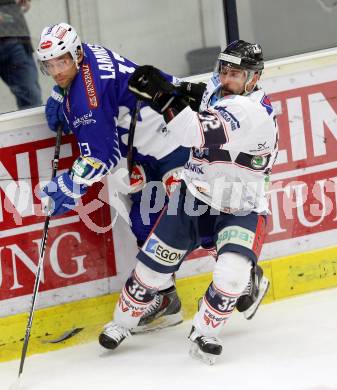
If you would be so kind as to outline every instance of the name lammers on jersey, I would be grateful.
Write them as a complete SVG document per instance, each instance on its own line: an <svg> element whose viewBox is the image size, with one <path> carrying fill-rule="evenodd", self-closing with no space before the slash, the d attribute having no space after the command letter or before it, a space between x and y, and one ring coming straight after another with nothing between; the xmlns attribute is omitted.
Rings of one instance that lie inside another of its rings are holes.
<svg viewBox="0 0 337 390"><path fill-rule="evenodd" d="M116 74L114 65L110 56L106 49L99 45L87 44L87 45L92 51L97 60L98 66L98 68L102 71L107 73L100 74L100 78L103 79L116 78Z"/></svg>
<svg viewBox="0 0 337 390"><path fill-rule="evenodd" d="M181 250L171 247L163 242L155 235L152 233L150 237L147 241L145 245L145 252L147 256L160 263L167 265L167 264L174 265L179 263L182 259L186 252L185 250Z"/></svg>

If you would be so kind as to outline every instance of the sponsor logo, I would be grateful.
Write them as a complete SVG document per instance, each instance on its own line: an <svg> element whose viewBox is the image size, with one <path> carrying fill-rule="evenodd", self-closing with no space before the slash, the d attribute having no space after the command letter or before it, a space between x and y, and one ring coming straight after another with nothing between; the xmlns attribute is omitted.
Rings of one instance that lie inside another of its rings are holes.
<svg viewBox="0 0 337 390"><path fill-rule="evenodd" d="M125 301L125 300L124 296L120 296L118 303L119 307L121 308L122 312L125 312L129 310L129 302ZM125 305L123 301L127 302L126 303Z"/></svg>
<svg viewBox="0 0 337 390"><path fill-rule="evenodd" d="M273 111L273 108L270 100L268 96L264 95L260 102L261 104L266 110L269 116L270 115L271 115Z"/></svg>
<svg viewBox="0 0 337 390"><path fill-rule="evenodd" d="M191 163L190 161L186 162L186 163L184 167L190 171L199 174L204 174L203 168L201 164Z"/></svg>
<svg viewBox="0 0 337 390"><path fill-rule="evenodd" d="M67 95L66 100L66 108L68 113L70 113L70 106L69 95Z"/></svg>
<svg viewBox="0 0 337 390"><path fill-rule="evenodd" d="M90 170L90 166L83 160L81 159L77 159L74 163L72 168L72 172L76 175L80 177L84 177Z"/></svg>
<svg viewBox="0 0 337 390"><path fill-rule="evenodd" d="M81 125L85 126L86 125L93 124L91 123L96 123L96 120L92 118L92 112L90 109L89 113L87 113L78 118L76 116L75 119L73 122L74 129L80 126Z"/></svg>
<svg viewBox="0 0 337 390"><path fill-rule="evenodd" d="M232 226L224 228L220 231L218 235L218 239L216 243L217 249L218 250L227 244L234 244L246 247L247 248L252 249L255 237L255 233L245 228L238 226Z"/></svg>
<svg viewBox="0 0 337 390"><path fill-rule="evenodd" d="M44 35L49 35L54 27L56 25L51 25L53 26L50 26Z"/></svg>
<svg viewBox="0 0 337 390"><path fill-rule="evenodd" d="M41 49L47 49L51 47L52 45L52 41L48 40L49 41L43 41L40 46Z"/></svg>
<svg viewBox="0 0 337 390"><path fill-rule="evenodd" d="M257 44L255 44L251 47L253 48L253 52L256 54L260 54L262 52L261 50L261 46Z"/></svg>
<svg viewBox="0 0 337 390"><path fill-rule="evenodd" d="M87 176L92 170L98 171L102 166L102 164L96 160L92 158L88 157L79 157L74 163L72 167L72 173L78 176L83 178Z"/></svg>
<svg viewBox="0 0 337 390"><path fill-rule="evenodd" d="M265 151L270 149L269 145L267 145L267 141L263 142L265 143L258 143L257 148L258 149L253 149L249 150L250 153L261 152L261 151Z"/></svg>
<svg viewBox="0 0 337 390"><path fill-rule="evenodd" d="M204 158L209 156L209 148L193 148L193 157L200 159Z"/></svg>
<svg viewBox="0 0 337 390"><path fill-rule="evenodd" d="M160 240L152 233L152 237L147 241L145 249L146 254L150 256L153 259L165 265L170 264L168 265L178 264L182 259L186 251L173 248L165 244Z"/></svg>
<svg viewBox="0 0 337 390"><path fill-rule="evenodd" d="M161 124L158 128L156 132L158 132L161 136L165 137L167 136L169 132L165 124Z"/></svg>
<svg viewBox="0 0 337 390"><path fill-rule="evenodd" d="M267 166L268 162L268 158L264 156L253 156L253 158L251 160L251 164L252 168L257 169L262 169Z"/></svg>
<svg viewBox="0 0 337 390"><path fill-rule="evenodd" d="M144 311L144 309L139 307L131 302L124 294L123 291L119 299L118 304L122 312L126 312L130 310L131 312L131 316L134 317L140 317L143 315Z"/></svg>
<svg viewBox="0 0 337 390"><path fill-rule="evenodd" d="M164 175L162 179L162 181L166 190L167 195L170 196L181 182L181 176L182 168L177 168L172 170L171 170Z"/></svg>
<svg viewBox="0 0 337 390"><path fill-rule="evenodd" d="M204 315L204 319L205 325L214 328L216 328L221 325L222 322L226 320L227 319L222 318L216 319L218 320L213 320L207 316L206 312Z"/></svg>
<svg viewBox="0 0 337 390"><path fill-rule="evenodd" d="M89 64L83 64L82 67L82 75L88 100L89 106L92 110L98 107L98 101L96 91L92 74Z"/></svg>
<svg viewBox="0 0 337 390"><path fill-rule="evenodd" d="M60 26L55 33L54 36L61 40L62 40L66 33L67 33L67 29L64 28Z"/></svg>
<svg viewBox="0 0 337 390"><path fill-rule="evenodd" d="M137 318L142 316L144 312L143 310L134 310L132 313L132 317L133 317Z"/></svg>
<svg viewBox="0 0 337 390"><path fill-rule="evenodd" d="M233 131L234 131L239 128L240 128L240 123L235 116L224 107L215 107L215 108L220 114L224 119L226 123L230 124L232 132Z"/></svg>

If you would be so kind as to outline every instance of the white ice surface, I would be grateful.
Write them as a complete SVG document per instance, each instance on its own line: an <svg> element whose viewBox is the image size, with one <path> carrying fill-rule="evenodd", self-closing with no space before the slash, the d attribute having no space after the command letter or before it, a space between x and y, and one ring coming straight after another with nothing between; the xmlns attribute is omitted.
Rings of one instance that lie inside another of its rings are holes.
<svg viewBox="0 0 337 390"><path fill-rule="evenodd" d="M240 313L235 313L223 333L223 353L214 366L208 366L189 357L187 336L191 325L189 321L176 327L147 335L136 336L123 342L119 349L113 352L103 350L96 342L46 354L32 356L26 360L22 378L24 389L31 390L189 390L331 390L337 390L337 288L309 294L262 306L252 321L245 320ZM17 375L18 361L0 364L0 390L7 390Z"/></svg>

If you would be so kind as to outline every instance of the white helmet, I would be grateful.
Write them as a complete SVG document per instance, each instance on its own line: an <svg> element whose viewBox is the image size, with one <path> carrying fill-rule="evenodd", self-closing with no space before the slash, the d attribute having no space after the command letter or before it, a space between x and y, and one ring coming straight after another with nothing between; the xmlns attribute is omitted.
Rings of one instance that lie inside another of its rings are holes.
<svg viewBox="0 0 337 390"><path fill-rule="evenodd" d="M56 58L68 52L70 53L77 67L78 67L78 62L77 53L78 49L82 50L82 46L81 41L75 29L70 25L66 23L60 23L44 28L41 34L40 42L39 43L36 52L38 59L41 62L55 58Z"/></svg>

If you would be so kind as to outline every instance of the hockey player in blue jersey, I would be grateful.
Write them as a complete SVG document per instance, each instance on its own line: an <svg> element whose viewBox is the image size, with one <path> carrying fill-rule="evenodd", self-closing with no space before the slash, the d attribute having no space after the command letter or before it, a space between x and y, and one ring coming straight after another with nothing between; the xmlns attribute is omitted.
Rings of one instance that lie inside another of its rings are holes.
<svg viewBox="0 0 337 390"><path fill-rule="evenodd" d="M50 128L55 131L60 123L65 133L73 131L79 146L80 154L69 171L59 175L44 188L42 195L51 198L53 206L51 215L59 215L75 208L80 197L86 193L88 187L99 181L117 165L122 155L126 156L127 134L130 122L130 114L136 106L136 98L128 89L128 80L137 65L125 58L101 46L82 43L74 28L65 22L44 28L36 53L43 73L52 76L57 84L48 100L46 107L46 117ZM142 171L148 175L147 180L170 180L174 175L175 168L184 164L188 156L188 149L177 144L171 145L161 141L158 146L153 138L157 131L165 126L164 119L147 105L143 104L140 111L137 127L153 129L153 133L147 132L148 139L143 146L135 136L135 145L140 152L136 152L134 171L142 163ZM142 330L146 330L147 324L161 316L164 324L151 325L158 327L177 324L182 321L181 304L172 281L168 282L161 290L155 305L140 325ZM158 213L150 215L151 225L143 224L140 213L140 192L132 195L133 201L130 214L132 222L132 229L136 236L139 244L144 241ZM165 75L169 81L176 81L171 75ZM175 156L167 158L173 151Z"/></svg>
<svg viewBox="0 0 337 390"><path fill-rule="evenodd" d="M138 65L101 46L82 43L73 26L63 23L43 29L37 53L42 71L52 76L58 85L47 102L46 115L50 129L56 130L59 123L63 123L64 132L73 131L79 144L81 154L75 161L71 170L56 177L44 190L45 194L51 197L54 203L53 215L59 215L75 207L79 198L84 194L89 186L98 181L116 165L122 155L126 155L126 141L130 120L130 112L135 108L136 99L127 89L128 79ZM161 116L144 103L141 110L134 144L136 148L134 174L144 174L143 182L156 181L164 181L169 192L172 184L179 180L178 171L188 159L189 149L182 147L177 143L167 144L165 136L165 124ZM143 318L138 329L145 329L170 325L178 323L182 320L180 309L181 304L171 281L159 293L147 316ZM131 195L132 203L130 214L132 224L131 228L141 247L160 212L150 214L151 224L145 224L141 217L140 208L141 190ZM182 85L182 94L192 95L190 101L199 103L202 95L199 89L187 83ZM169 81L176 81L172 76L166 75Z"/></svg>

